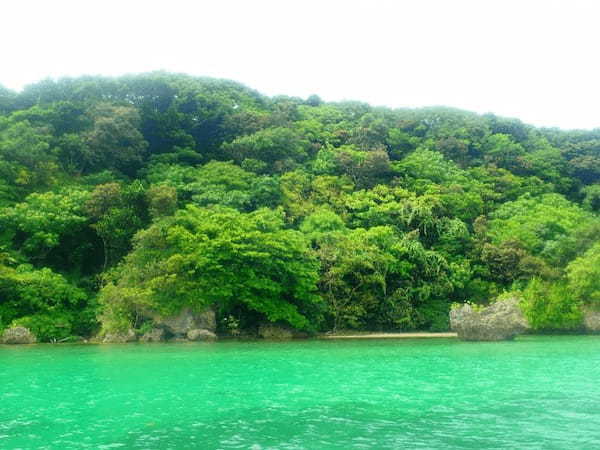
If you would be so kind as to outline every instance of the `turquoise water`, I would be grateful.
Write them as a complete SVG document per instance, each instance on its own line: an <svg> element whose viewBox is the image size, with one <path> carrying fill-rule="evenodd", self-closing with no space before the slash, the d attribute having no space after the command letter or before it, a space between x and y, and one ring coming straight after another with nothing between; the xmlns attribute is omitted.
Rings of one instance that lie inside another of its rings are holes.
<svg viewBox="0 0 600 450"><path fill-rule="evenodd" d="M79 345L0 346L0 448L53 448L243 449L478 448L600 448L600 337L527 337L504 343L465 343L449 339L411 340L260 342L228 342L211 344Z"/></svg>

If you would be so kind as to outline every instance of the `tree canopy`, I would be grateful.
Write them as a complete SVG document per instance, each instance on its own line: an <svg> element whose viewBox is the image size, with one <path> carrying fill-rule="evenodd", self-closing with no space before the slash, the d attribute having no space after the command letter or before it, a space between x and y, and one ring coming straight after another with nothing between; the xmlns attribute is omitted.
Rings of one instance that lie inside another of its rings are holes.
<svg viewBox="0 0 600 450"><path fill-rule="evenodd" d="M388 109L357 102L325 102L319 98L268 97L236 82L158 72L117 78L89 77L45 80L16 93L0 87L0 328L24 323L45 341L92 335L101 330L143 328L145 309L171 314L183 308L214 308L222 332L231 318L250 334L267 321L303 330L445 330L452 302L487 303L504 291L521 291L525 312L536 330L574 330L580 325L582 308L600 307L600 251L600 131L539 129L512 119L448 108Z"/></svg>

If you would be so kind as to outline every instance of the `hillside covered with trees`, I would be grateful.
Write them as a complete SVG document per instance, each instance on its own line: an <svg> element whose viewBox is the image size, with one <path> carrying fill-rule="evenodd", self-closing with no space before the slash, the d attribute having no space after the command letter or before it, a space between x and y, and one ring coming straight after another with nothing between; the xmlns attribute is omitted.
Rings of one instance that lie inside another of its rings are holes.
<svg viewBox="0 0 600 450"><path fill-rule="evenodd" d="M446 108L387 109L356 102L326 103L317 98L266 97L236 82L163 73L115 78L87 77L40 82L17 93L0 87L0 330L12 325L28 326L41 340L52 341L130 328L141 330L150 326L140 311L152 310L168 315L184 308L215 308L220 332L253 332L260 323L274 322L310 332L346 330L446 330L451 303L488 303L505 291L521 291L525 314L536 331L578 330L584 305L600 304L600 131L566 131L534 128L519 121Z"/></svg>

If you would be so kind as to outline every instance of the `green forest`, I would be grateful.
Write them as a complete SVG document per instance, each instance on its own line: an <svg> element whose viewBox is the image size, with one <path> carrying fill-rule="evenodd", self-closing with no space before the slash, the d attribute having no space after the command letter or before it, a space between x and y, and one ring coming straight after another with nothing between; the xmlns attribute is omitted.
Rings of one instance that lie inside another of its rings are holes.
<svg viewBox="0 0 600 450"><path fill-rule="evenodd" d="M350 101L329 104L318 97L268 97L233 81L158 72L117 78L85 77L43 81L16 92L0 87L0 330L17 325L29 328L42 341L57 341L129 329L140 333L152 325L144 310L171 315L184 308L215 310L220 334L253 333L259 325L270 322L311 333L347 330L447 330L449 309L453 303L487 304L507 292L519 292L525 314L535 330L542 332L579 330L583 308L600 304L600 131L572 131L532 127L517 120L447 108L391 109Z"/></svg>

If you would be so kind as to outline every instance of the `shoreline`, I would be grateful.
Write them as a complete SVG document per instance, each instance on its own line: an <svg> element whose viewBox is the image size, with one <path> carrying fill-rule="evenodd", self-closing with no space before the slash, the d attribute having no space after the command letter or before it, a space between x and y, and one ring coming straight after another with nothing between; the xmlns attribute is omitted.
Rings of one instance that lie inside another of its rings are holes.
<svg viewBox="0 0 600 450"><path fill-rule="evenodd" d="M376 332L372 333L364 332L365 333L321 335L300 338L278 339L252 338L245 338L226 336L222 336L215 340L207 341L191 341L184 339L176 339L157 342L143 342L139 341L123 342L103 342L95 340L85 340L61 342L41 342L12 344L0 343L0 348L40 346L49 346L90 345L94 346L115 345L126 345L130 344L141 345L182 344L207 343L230 342L236 341L243 342L288 342L299 341L346 340L417 339L455 339L462 342L508 342L513 340L485 341L477 341L459 340L456 332L406 332L396 333L392 332L388 333ZM585 336L592 337L600 337L599 333L525 333L516 337L518 338L537 337L580 337Z"/></svg>
<svg viewBox="0 0 600 450"><path fill-rule="evenodd" d="M449 338L457 338L457 333L453 332L358 332L360 333L336 334L320 334L309 337L294 337L287 339L268 339L256 337L252 338L248 338L227 336L219 336L218 339L202 342L251 341L278 342L285 341L310 340L341 340L364 339L426 339ZM123 344L150 344L152 345L164 343L190 343L195 341L189 341L185 339L178 339L166 340L158 342L142 342L138 340L127 342L104 342L93 339L81 339L83 340L58 342L43 342L10 344L0 343L0 347L39 345L100 345Z"/></svg>
<svg viewBox="0 0 600 450"><path fill-rule="evenodd" d="M422 338L426 339L445 338L457 338L457 332L413 332L391 333L386 333L379 332L375 333L353 334L343 334L321 335L316 338L325 340L348 339L409 339Z"/></svg>

